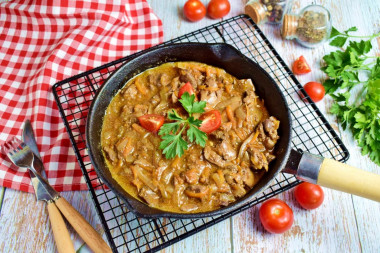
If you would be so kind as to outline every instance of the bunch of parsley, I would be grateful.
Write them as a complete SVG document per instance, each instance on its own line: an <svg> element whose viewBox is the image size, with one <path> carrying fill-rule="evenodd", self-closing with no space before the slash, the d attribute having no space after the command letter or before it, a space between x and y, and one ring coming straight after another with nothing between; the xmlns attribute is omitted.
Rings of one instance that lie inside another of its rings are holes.
<svg viewBox="0 0 380 253"><path fill-rule="evenodd" d="M336 28L332 28L331 39L330 45L336 46L342 48L322 57L326 64L321 68L329 77L323 84L326 91L335 101L331 108L331 113L335 114L342 124L343 129L349 128L361 149L363 155L369 155L370 159L378 165L380 165L380 57L368 56L372 48L371 40L380 35L380 32L371 36L354 36L348 33L357 31L357 27L353 27L343 32L339 32ZM352 38L358 38L363 40L358 41L350 40ZM343 48L347 41L349 42L345 49Z"/></svg>
<svg viewBox="0 0 380 253"><path fill-rule="evenodd" d="M174 122L166 123L160 128L158 135L160 135L162 140L160 144L160 149L163 149L163 153L166 157L166 159L171 159L176 156L181 157L184 153L184 151L188 148L188 144L184 137L182 133L186 132L186 139L199 145L204 147L206 143L207 137L206 133L198 129L202 123L202 121L193 117L193 113L203 113L206 106L206 102L202 101L196 102L194 93L190 96L188 92L185 92L179 100L183 107L188 113L189 117L185 119L183 118L173 109L168 113L168 119Z"/></svg>

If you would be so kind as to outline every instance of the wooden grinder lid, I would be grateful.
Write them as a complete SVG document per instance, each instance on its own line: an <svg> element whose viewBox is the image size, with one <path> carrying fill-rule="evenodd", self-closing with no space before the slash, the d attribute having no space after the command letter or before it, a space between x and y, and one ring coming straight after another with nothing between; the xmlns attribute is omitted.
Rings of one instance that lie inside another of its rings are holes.
<svg viewBox="0 0 380 253"><path fill-rule="evenodd" d="M297 17L293 15L285 14L283 18L283 23L281 31L282 37L286 39L291 37L295 35L296 33L298 22Z"/></svg>
<svg viewBox="0 0 380 253"><path fill-rule="evenodd" d="M258 2L254 2L250 4L247 4L245 7L245 13L250 16L255 23L258 24L266 17L266 12L264 6Z"/></svg>

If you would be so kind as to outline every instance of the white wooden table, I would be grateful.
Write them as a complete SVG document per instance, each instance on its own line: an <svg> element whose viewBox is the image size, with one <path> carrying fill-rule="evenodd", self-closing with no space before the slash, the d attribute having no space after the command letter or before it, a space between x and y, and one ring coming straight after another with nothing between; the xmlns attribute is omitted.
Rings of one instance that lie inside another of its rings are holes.
<svg viewBox="0 0 380 253"><path fill-rule="evenodd" d="M320 208L310 211L303 210L297 205L291 190L278 195L279 198L287 202L293 210L295 219L293 227L283 235L273 235L264 231L258 218L259 205L241 213L199 233L162 250L162 252L300 252L380 252L380 203L339 192L325 189L325 201ZM45 204L36 202L34 195L0 187L0 203L2 201L0 212L0 252L55 252L56 250L47 214ZM294 0L292 10L298 10L314 2L322 5L331 11L333 25L342 30L356 25L359 29L360 34L372 34L380 30L380 0L340 0L308 1ZM292 41L285 41L281 39L278 27L264 24L259 26L289 67L299 55L304 55L313 69L311 74L297 77L302 84L311 81L322 81L323 73L319 70L321 57L334 48L327 45L311 50L300 46ZM163 20L165 41L220 21L207 18L195 23L184 20L181 9L186 0L171 1L167 0L148 0L153 10ZM380 167L371 162L368 158L362 156L350 133L342 130L335 117L328 113L328 109L331 105L331 99L327 97L317 105L348 148L350 155L349 164L375 173L380 174ZM103 232L101 225L90 196L89 192L66 192L62 194L79 212L83 214L98 231ZM231 0L231 11L226 18L242 14L246 0ZM81 252L89 252L86 246L80 247L84 242L71 230L75 246ZM376 52L379 56L380 39L373 43ZM210 0L202 0L206 5Z"/></svg>

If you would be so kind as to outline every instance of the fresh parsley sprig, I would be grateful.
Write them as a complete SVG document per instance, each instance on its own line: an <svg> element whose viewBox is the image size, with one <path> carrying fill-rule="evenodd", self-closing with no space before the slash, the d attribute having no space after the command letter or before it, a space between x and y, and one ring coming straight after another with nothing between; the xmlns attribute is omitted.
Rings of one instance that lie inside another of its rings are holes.
<svg viewBox="0 0 380 253"><path fill-rule="evenodd" d="M374 57L368 55L372 48L371 40L380 35L379 33L369 36L352 36L349 32L357 31L357 27L352 27L342 33L333 28L331 36L332 40L329 45L341 47L351 38L370 38L367 40L353 41L351 40L346 48L342 50L336 50L323 57L325 64L321 69L330 77L323 84L327 93L335 100L330 109L331 113L335 114L342 124L343 129L349 128L361 149L363 155L369 155L370 159L380 166L380 65L380 57ZM351 92L355 88L355 92Z"/></svg>
<svg viewBox="0 0 380 253"><path fill-rule="evenodd" d="M198 129L202 123L202 121L193 117L193 113L203 113L206 106L206 101L195 101L195 95L193 94L190 96L188 92L185 92L179 100L183 107L188 113L189 117L185 119L183 118L173 109L168 113L168 119L169 119L175 122L166 123L161 127L158 134L160 135L162 140L160 144L160 149L163 149L163 154L165 154L166 159L171 159L176 156L181 157L188 148L188 142L183 138L182 134L185 130L187 138L190 142L194 142L200 146L204 147L206 143L207 137L206 133Z"/></svg>
<svg viewBox="0 0 380 253"><path fill-rule="evenodd" d="M351 32L356 32L358 29L356 26L352 27L343 32L338 31L335 27L332 27L331 33L330 35L330 39L332 39L330 43L330 45L339 47L343 47L347 40L350 38L368 39L371 40L374 38L375 38L380 35L380 31L379 33L368 36L359 36L348 34Z"/></svg>

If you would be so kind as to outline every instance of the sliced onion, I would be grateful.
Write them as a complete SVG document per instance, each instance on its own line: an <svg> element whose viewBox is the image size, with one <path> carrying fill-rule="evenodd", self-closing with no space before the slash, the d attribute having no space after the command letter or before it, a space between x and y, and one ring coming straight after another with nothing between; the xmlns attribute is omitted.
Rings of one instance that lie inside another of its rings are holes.
<svg viewBox="0 0 380 253"><path fill-rule="evenodd" d="M247 114L245 110L245 106L239 106L235 111L235 113L237 117L238 118L244 121L245 119L246 121L247 115Z"/></svg>
<svg viewBox="0 0 380 253"><path fill-rule="evenodd" d="M134 159L133 155L129 154L131 155L128 155L124 158L127 163L131 163L135 160Z"/></svg>
<svg viewBox="0 0 380 253"><path fill-rule="evenodd" d="M241 97L233 97L229 99L221 102L216 105L215 108L215 109L222 110L228 105L230 105L232 110L234 111L237 107L239 107L242 103Z"/></svg>
<svg viewBox="0 0 380 253"><path fill-rule="evenodd" d="M245 139L241 146L239 152L238 157L240 160L243 156L243 155L246 150L247 146L251 141L254 137L255 136L255 132L254 132L250 134L246 140Z"/></svg>

